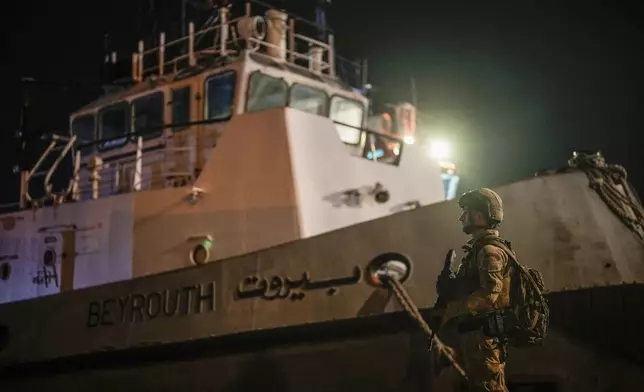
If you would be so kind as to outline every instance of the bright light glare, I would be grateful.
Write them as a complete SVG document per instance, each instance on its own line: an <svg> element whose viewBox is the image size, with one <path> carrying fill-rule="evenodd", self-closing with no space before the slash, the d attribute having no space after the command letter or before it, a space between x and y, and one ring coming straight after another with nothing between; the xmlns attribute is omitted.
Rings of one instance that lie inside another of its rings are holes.
<svg viewBox="0 0 644 392"><path fill-rule="evenodd" d="M404 142L407 144L414 144L414 140L415 141L413 136L405 136L404 138Z"/></svg>
<svg viewBox="0 0 644 392"><path fill-rule="evenodd" d="M431 158L438 159L448 159L451 153L450 147L448 143L441 141L434 141L429 144L428 150L428 154Z"/></svg>

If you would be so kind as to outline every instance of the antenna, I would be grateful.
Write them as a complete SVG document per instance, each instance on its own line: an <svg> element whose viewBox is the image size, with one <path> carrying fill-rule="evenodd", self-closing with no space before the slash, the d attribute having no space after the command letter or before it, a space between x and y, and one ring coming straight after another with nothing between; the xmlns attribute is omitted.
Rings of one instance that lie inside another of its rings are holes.
<svg viewBox="0 0 644 392"><path fill-rule="evenodd" d="M315 20L318 27L318 32L319 36L318 37L322 42L326 42L326 10L327 6L331 4L331 0L317 0L317 5L315 10L316 18Z"/></svg>

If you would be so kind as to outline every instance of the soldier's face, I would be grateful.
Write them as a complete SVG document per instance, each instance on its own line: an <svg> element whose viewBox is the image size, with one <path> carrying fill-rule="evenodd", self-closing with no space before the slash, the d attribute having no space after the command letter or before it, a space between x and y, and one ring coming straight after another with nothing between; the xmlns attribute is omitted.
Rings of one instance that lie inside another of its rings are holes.
<svg viewBox="0 0 644 392"><path fill-rule="evenodd" d="M473 211L468 209L464 209L459 219L462 225L462 229L465 234L472 234L476 229L480 227L484 227L485 220L482 214L476 211Z"/></svg>
<svg viewBox="0 0 644 392"><path fill-rule="evenodd" d="M467 234L470 234L469 229L472 225L471 224L471 214L469 210L468 209L464 209L459 219L461 223L463 232Z"/></svg>

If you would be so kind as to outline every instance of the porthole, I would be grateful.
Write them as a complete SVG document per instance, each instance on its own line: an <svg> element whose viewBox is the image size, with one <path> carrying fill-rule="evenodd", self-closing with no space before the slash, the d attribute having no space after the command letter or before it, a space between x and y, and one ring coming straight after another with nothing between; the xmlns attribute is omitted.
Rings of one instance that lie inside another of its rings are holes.
<svg viewBox="0 0 644 392"><path fill-rule="evenodd" d="M46 266L52 266L55 264L56 258L56 252L52 249L48 249L44 252L43 257L43 264Z"/></svg>
<svg viewBox="0 0 644 392"><path fill-rule="evenodd" d="M210 247L204 244L199 243L193 248L190 253L190 260L193 264L200 265L204 264L209 261L210 255Z"/></svg>

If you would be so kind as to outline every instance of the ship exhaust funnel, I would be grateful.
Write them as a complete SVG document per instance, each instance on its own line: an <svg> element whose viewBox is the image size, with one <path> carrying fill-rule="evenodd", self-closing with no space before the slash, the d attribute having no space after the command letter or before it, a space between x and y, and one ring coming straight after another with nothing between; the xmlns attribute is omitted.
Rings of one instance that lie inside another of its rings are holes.
<svg viewBox="0 0 644 392"><path fill-rule="evenodd" d="M267 23L267 51L268 55L280 61L286 61L286 32L288 15L285 13L275 9L271 9L266 11L265 15Z"/></svg>

